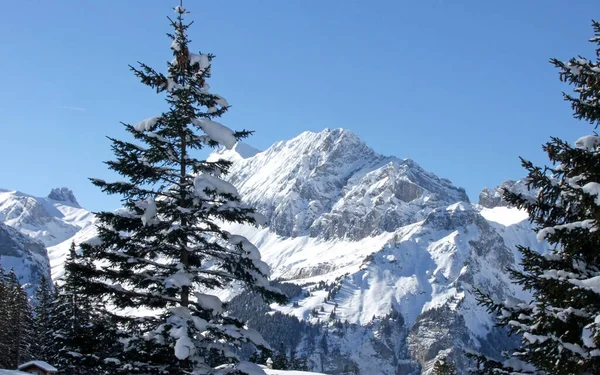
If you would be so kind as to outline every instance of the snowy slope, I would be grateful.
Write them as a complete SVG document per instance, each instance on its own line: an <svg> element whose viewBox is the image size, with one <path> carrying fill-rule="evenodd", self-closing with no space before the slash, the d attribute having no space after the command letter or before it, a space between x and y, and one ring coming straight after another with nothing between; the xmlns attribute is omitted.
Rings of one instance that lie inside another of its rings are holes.
<svg viewBox="0 0 600 375"><path fill-rule="evenodd" d="M410 349L410 360L417 361L425 372L429 371L438 355L451 353L461 347L485 350L505 340L483 308L477 305L473 292L476 287L486 290L501 300L511 296L526 300L529 296L510 283L505 268L518 266L519 256L515 245L522 244L543 251L546 245L537 243L524 212L506 206L500 199L497 187L492 194L487 189L488 207L470 204L463 190L424 170L411 160L378 155L347 130L335 129L316 133L306 132L290 141L280 142L260 153L245 157L230 150L213 154L212 158L222 157L234 162L229 179L240 191L242 196L270 219L270 228L255 228L229 225L230 232L242 233L258 246L264 259L272 268L272 276L301 286L307 291L283 306L273 305L274 309L320 325L334 315L337 320L368 327L377 319L398 310L410 332L406 344ZM365 356L370 341L362 332L364 342L355 344L329 336L330 343L366 373L376 367L381 374L394 374L398 370L384 361L399 363L407 358L387 359ZM312 358L313 362L326 369L328 365L322 359ZM523 184L512 181L502 185L520 188ZM402 347L391 349L402 353Z"/></svg>
<svg viewBox="0 0 600 375"><path fill-rule="evenodd" d="M19 281L25 288L31 297L37 288L42 275L50 281L50 269L48 257L44 245L40 242L33 239L0 222L0 267L7 271L14 269Z"/></svg>
<svg viewBox="0 0 600 375"><path fill-rule="evenodd" d="M65 188L53 189L47 197L36 197L17 191L0 190L0 221L35 239L39 240L47 246L56 245L75 235L81 229L93 220L93 215L88 211L80 207L72 192Z"/></svg>
<svg viewBox="0 0 600 375"><path fill-rule="evenodd" d="M93 214L81 207L72 192L66 188L53 189L47 197L35 197L18 191L0 190L0 222L37 241L47 247L48 253L44 248L45 263L39 265L45 268L42 273L49 274L52 267L52 278L60 277L62 273L62 266L70 244L72 240L85 239L94 234L87 233L93 228L94 218ZM25 272L23 282L36 282L37 278L29 279L30 273ZM22 259L14 262L26 261Z"/></svg>

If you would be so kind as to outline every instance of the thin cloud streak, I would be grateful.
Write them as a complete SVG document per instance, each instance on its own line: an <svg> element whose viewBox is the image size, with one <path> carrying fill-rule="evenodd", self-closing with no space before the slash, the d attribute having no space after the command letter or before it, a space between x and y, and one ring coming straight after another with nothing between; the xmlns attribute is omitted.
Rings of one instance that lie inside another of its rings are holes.
<svg viewBox="0 0 600 375"><path fill-rule="evenodd" d="M56 108L66 109L70 110L81 111L86 111L86 108L77 107L65 106L56 106Z"/></svg>

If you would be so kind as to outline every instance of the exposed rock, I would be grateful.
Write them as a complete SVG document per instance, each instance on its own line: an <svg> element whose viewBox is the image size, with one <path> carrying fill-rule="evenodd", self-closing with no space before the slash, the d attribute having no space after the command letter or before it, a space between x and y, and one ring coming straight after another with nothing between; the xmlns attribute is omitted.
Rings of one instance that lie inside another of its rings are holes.
<svg viewBox="0 0 600 375"><path fill-rule="evenodd" d="M60 188L53 188L47 198L57 201L71 204L77 207L81 207L77 201L73 192L69 189L65 187Z"/></svg>
<svg viewBox="0 0 600 375"><path fill-rule="evenodd" d="M50 280L50 268L48 256L44 245L38 241L34 240L12 228L4 224L0 223L0 267L7 271L14 269L19 281L25 288L29 295L32 296L39 285L41 277L44 276L46 280Z"/></svg>

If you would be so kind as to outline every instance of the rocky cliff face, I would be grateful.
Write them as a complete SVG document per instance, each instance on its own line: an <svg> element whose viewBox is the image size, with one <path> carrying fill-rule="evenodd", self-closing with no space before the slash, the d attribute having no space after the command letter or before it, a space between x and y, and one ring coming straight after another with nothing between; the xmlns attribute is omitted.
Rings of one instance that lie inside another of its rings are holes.
<svg viewBox="0 0 600 375"><path fill-rule="evenodd" d="M492 189L484 188L479 195L479 205L486 208L503 207L509 206L508 204L503 198L504 193L506 190L528 196L534 197L536 193L528 190L526 180L517 180L517 181L509 179L502 183L503 184Z"/></svg>
<svg viewBox="0 0 600 375"><path fill-rule="evenodd" d="M4 224L0 223L0 267L7 271L13 268L20 282L25 288L29 295L32 296L40 283L40 279L44 276L46 280L50 280L50 268L49 261L46 249L42 243L31 238Z"/></svg>

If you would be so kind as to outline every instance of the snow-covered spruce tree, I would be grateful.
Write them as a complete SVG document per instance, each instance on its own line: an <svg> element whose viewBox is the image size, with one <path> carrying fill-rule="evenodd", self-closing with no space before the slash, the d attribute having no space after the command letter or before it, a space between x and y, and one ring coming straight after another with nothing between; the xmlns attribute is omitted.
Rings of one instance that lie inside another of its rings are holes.
<svg viewBox="0 0 600 375"><path fill-rule="evenodd" d="M113 359L122 348L118 343L117 327L110 314L105 310L102 299L85 293L81 286L82 282L72 270L76 268L80 269L93 267L90 259L77 255L75 244L72 242L65 264L65 271L60 284L56 286L56 294L49 309L50 318L48 323L51 341L48 346L46 356L50 362L63 373L75 375L80 374L110 374L114 373L115 364Z"/></svg>
<svg viewBox="0 0 600 375"><path fill-rule="evenodd" d="M52 319L54 300L54 294L52 290L51 285L44 275L39 282L38 288L34 296L34 335L33 358L51 363L52 352L54 347L54 330L52 326Z"/></svg>
<svg viewBox="0 0 600 375"><path fill-rule="evenodd" d="M497 317L499 324L522 336L521 345L510 353L506 362L487 361L479 356L479 373L498 374L600 374L600 230L600 137L593 135L582 137L573 146L555 137L543 147L553 165L541 168L523 159L523 165L528 171L528 185L539 192L536 199L509 192L505 193L505 200L527 211L536 228L538 239L548 241L552 250L546 254L540 254L526 247L518 247L522 255L522 270L510 270L512 280L532 293L533 300L529 302L511 301L498 302L481 293L481 300ZM579 57L566 62L551 60L560 70L560 79L574 85L574 94L564 94L565 99L571 103L576 118L587 121L596 126L600 123L600 60L592 61ZM600 25L594 21L595 36L591 41L600 45ZM600 57L600 46L596 52Z"/></svg>
<svg viewBox="0 0 600 375"><path fill-rule="evenodd" d="M187 31L191 24L184 23L185 8L175 7L177 18L171 21L174 32L170 35L173 58L165 75L144 64L132 69L141 82L166 96L168 110L135 125L123 124L136 141L132 142L111 138L116 159L107 163L110 168L125 177L127 181L111 183L92 178L93 183L109 194L122 194L124 208L113 212L99 212L98 239L81 245L84 257L91 260L85 267L75 263L69 270L77 274L85 295L107 299L122 330L124 347L119 359L119 371L129 374L215 374L210 356L216 351L225 359L218 373L261 373L255 364L238 362L231 346L243 342L266 345L258 333L227 315L224 304L209 291L226 289L234 284L258 291L268 298L283 299L283 295L269 286L267 265L261 261L259 252L246 238L225 232L219 225L223 222L258 224L262 219L254 210L241 203L237 189L219 178L228 172L231 162L199 160L196 152L202 148L222 145L231 149L239 139L249 135L248 131L235 132L213 120L223 115L229 106L225 99L209 91L212 55L190 53Z"/></svg>

